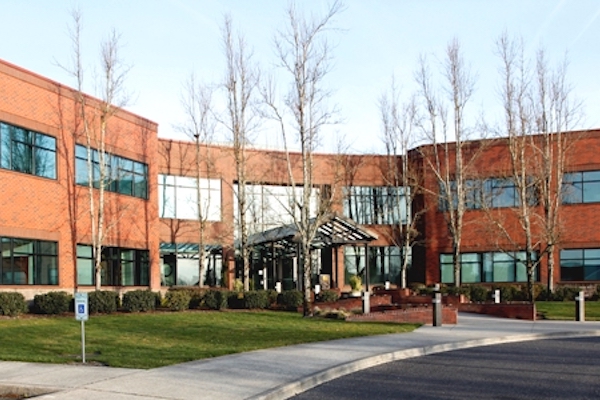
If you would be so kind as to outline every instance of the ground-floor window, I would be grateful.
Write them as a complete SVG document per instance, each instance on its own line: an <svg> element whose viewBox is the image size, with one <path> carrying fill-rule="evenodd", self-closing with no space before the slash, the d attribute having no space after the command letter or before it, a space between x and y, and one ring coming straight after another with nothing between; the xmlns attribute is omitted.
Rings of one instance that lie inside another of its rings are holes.
<svg viewBox="0 0 600 400"><path fill-rule="evenodd" d="M561 250L560 255L561 281L596 281L600 280L600 249L569 249L567 250Z"/></svg>
<svg viewBox="0 0 600 400"><path fill-rule="evenodd" d="M182 243L178 244L161 243L161 286L198 286L200 279L199 257L197 244ZM223 282L223 271L221 250L219 246L208 245L206 249L204 260L202 282L203 286L221 286Z"/></svg>
<svg viewBox="0 0 600 400"><path fill-rule="evenodd" d="M0 267L0 284L11 285L58 285L58 242L29 239L5 237L1 237L0 240L2 248L2 259Z"/></svg>
<svg viewBox="0 0 600 400"><path fill-rule="evenodd" d="M102 247L101 263L102 267L101 280L102 285L113 286L149 286L149 250L130 249L118 247ZM78 285L95 285L95 280L93 249L90 245L77 245L77 281Z"/></svg>
<svg viewBox="0 0 600 400"><path fill-rule="evenodd" d="M400 283L400 274L402 263L402 252L400 247L394 246L368 246L369 264L369 282L373 284L383 283L387 281L394 283ZM366 261L365 253L366 251L364 246L347 246L344 250L345 282L348 282L351 275L363 275Z"/></svg>
<svg viewBox="0 0 600 400"><path fill-rule="evenodd" d="M500 283L509 282L527 282L526 252L521 251L517 252L496 252L474 253L463 253L460 255L461 273L461 279L462 283L471 283L494 282ZM454 283L453 262L453 258L452 254L440 254L440 261L441 283ZM538 281L538 267L534 272L534 280ZM538 259L535 253L531 255L534 262Z"/></svg>

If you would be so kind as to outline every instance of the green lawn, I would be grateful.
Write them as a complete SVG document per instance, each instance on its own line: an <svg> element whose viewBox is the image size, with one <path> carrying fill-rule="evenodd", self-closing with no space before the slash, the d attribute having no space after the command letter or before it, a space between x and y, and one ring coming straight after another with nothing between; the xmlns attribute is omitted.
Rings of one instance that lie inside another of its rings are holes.
<svg viewBox="0 0 600 400"><path fill-rule="evenodd" d="M575 301L555 302L551 302L539 301L535 303L537 313L542 315L544 319L557 320L575 320ZM586 301L585 306L586 320L593 321L600 321L600 301Z"/></svg>
<svg viewBox="0 0 600 400"><path fill-rule="evenodd" d="M366 323L350 323L342 321L313 318L303 318L299 313L277 312L225 312L191 311L187 312L166 312L91 316L85 325L86 335L86 357L88 362L96 362L115 367L151 368L194 360L259 349L303 343L361 336L408 332L419 326L414 324ZM0 320L0 334L3 343L0 347L0 360L61 363L80 361L81 351L81 324L72 316L54 317L30 317Z"/></svg>

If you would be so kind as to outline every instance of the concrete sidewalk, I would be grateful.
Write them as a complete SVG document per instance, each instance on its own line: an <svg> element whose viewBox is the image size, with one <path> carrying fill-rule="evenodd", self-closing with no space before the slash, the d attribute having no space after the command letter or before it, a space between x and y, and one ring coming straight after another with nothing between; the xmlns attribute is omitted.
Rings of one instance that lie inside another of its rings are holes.
<svg viewBox="0 0 600 400"><path fill-rule="evenodd" d="M600 336L600 322L532 321L509 320L469 314L459 314L459 324L439 327L424 326L411 333L338 340L257 351L186 363L149 370L123 369L77 365L59 365L11 362L0 362L0 387L28 388L31 394L54 391L36 398L43 399L88 400L113 399L117 400L164 399L283 399L345 374L391 361L451 350L510 342L563 337Z"/></svg>

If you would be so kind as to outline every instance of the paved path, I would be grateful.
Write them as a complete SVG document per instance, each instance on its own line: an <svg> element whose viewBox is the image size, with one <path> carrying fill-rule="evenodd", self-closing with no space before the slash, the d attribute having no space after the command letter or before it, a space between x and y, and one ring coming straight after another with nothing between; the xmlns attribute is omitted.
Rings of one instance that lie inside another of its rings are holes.
<svg viewBox="0 0 600 400"><path fill-rule="evenodd" d="M338 340L257 351L191 362L149 370L123 369L76 365L61 365L9 362L0 362L0 387L28 388L32 391L55 390L37 399L91 400L190 399L283 399L340 376L387 362L457 349L546 338L600 336L600 322L532 321L509 320L469 314L459 314L459 324L439 327L424 326L411 333Z"/></svg>

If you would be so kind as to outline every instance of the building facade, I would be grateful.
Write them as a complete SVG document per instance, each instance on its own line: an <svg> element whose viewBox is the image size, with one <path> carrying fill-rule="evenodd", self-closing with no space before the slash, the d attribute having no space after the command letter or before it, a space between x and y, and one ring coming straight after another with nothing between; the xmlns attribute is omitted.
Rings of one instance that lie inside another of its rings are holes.
<svg viewBox="0 0 600 400"><path fill-rule="evenodd" d="M93 290L96 284L90 207L97 203L100 185L105 188L104 218L106 230L101 253L103 289L130 290L135 288L166 289L172 286L231 286L242 276L239 258L239 209L236 167L233 148L196 142L158 139L156 123L120 109L108 122L103 153L97 140L82 128L81 98L77 91L0 60L0 239L2 246L0 289L21 291L28 297L52 290ZM524 283L528 279L525 264L528 253L535 265L534 280L540 283L573 284L600 283L600 167L600 159L595 150L600 144L600 130L562 133L570 144L564 164L555 198L559 199L552 249L544 222L544 206L538 186L531 184L531 252L526 251L527 238L522 228L521 202L512 172L507 138L469 142L471 159L466 185L468 189L460 254L461 283ZM370 283L400 285L402 263L408 259L407 283L453 283L453 242L448 229L448 216L453 204L444 200L443 189L432 165L433 146L422 146L406 155L416 176L408 186L390 172L402 171L401 157L378 155L320 154L314 155L314 177L310 197L311 209L339 217L338 225L368 233L369 244L350 240L316 247L313 256L314 282L345 289L350 275L368 273ZM247 149L246 154L245 221L250 237L293 225L302 189L292 184L302 179L300 156L271 150ZM255 241L251 252L252 288L300 288L298 253L278 239L270 242ZM101 101L84 95L89 116L100 107ZM414 240L406 247L401 232L408 226L413 227ZM103 165L109 178L99 177ZM453 159L452 150L444 156Z"/></svg>

